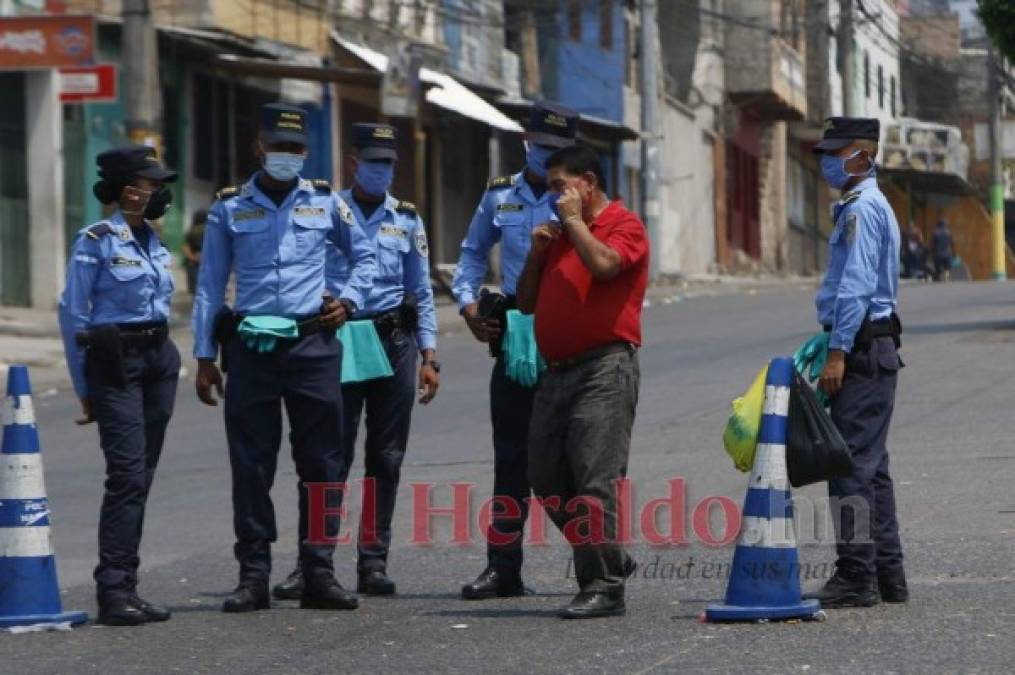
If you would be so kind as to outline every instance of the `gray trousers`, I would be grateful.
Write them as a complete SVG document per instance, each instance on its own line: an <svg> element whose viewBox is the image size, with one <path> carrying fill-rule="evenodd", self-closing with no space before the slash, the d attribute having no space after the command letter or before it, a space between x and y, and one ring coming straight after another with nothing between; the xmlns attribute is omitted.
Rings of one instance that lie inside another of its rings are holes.
<svg viewBox="0 0 1015 675"><path fill-rule="evenodd" d="M566 370L544 373L537 388L530 425L528 449L528 476L534 492L541 499L548 514L572 545L576 578L582 590L599 591L622 587L631 562L617 538L617 480L626 477L631 436L638 396L640 375L637 353L631 350L596 358Z"/></svg>

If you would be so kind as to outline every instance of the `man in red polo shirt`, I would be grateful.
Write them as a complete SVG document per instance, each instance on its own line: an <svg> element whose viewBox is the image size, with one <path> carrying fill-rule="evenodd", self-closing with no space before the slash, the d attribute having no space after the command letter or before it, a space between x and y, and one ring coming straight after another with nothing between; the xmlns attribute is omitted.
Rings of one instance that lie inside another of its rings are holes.
<svg viewBox="0 0 1015 675"><path fill-rule="evenodd" d="M522 312L535 314L536 342L549 367L538 384L530 426L528 454L530 484L546 510L573 547L575 572L581 590L560 613L563 618L586 618L624 614L624 583L636 566L617 540L617 480L625 477L640 380L637 350L641 343L641 310L648 279L649 246L645 228L637 216L606 196L602 167L593 149L575 146L557 151L548 161L548 189L561 195L557 207L561 223L544 223L533 230L531 250L517 288L517 305Z"/></svg>

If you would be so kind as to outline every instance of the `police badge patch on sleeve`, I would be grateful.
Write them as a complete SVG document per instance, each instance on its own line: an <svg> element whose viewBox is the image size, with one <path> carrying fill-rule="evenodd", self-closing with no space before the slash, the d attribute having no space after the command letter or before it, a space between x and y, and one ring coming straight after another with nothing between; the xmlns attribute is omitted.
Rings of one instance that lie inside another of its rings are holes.
<svg viewBox="0 0 1015 675"><path fill-rule="evenodd" d="M415 247L419 255L424 258L428 258L428 244L425 231L421 228L415 233L414 240Z"/></svg>
<svg viewBox="0 0 1015 675"><path fill-rule="evenodd" d="M848 243L852 244L855 239L857 223L857 214L849 214L846 219L845 230L846 239Z"/></svg>

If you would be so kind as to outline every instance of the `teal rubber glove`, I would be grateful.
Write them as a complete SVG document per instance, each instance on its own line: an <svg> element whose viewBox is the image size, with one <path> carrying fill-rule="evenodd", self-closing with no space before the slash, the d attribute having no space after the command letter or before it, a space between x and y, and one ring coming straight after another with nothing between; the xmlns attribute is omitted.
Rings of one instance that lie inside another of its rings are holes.
<svg viewBox="0 0 1015 675"><path fill-rule="evenodd" d="M292 319L275 316L266 315L264 316L251 316L245 317L238 327L238 332L246 345L251 350L262 354L271 352L276 348L278 338L294 339L299 337L299 329L297 323Z"/></svg>
<svg viewBox="0 0 1015 675"><path fill-rule="evenodd" d="M830 333L823 331L814 335L799 347L794 354L793 358L796 371L802 376L812 382L818 379L827 362ZM819 401L826 408L830 403L826 394L818 388L815 392Z"/></svg>
<svg viewBox="0 0 1015 675"><path fill-rule="evenodd" d="M517 310L508 310L506 318L506 329L502 344L505 366L505 373L508 378L525 387L533 387L538 383L539 375L547 367L545 361L539 353L534 331L534 316L523 314Z"/></svg>
<svg viewBox="0 0 1015 675"><path fill-rule="evenodd" d="M386 352L376 331L373 321L369 320L347 321L337 332L338 339L342 342L343 350L341 381L343 384L365 381L393 375L394 373Z"/></svg>

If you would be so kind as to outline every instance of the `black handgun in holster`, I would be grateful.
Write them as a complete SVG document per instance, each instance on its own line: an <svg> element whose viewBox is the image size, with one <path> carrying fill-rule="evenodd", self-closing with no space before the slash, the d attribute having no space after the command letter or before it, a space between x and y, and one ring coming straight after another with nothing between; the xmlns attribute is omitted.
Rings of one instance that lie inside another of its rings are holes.
<svg viewBox="0 0 1015 675"><path fill-rule="evenodd" d="M869 317L865 318L858 332L854 341L855 346L867 350L876 337L891 336L897 350L901 347L902 324L897 314L893 313L886 319L871 322Z"/></svg>
<svg viewBox="0 0 1015 675"><path fill-rule="evenodd" d="M87 331L76 334L76 343L87 348L87 357L91 367L98 369L99 377L111 386L123 389L127 384L127 378L123 355L123 343L119 327L113 324L94 326Z"/></svg>
<svg viewBox="0 0 1015 675"><path fill-rule="evenodd" d="M213 331L212 335L214 340L218 346L220 355L220 366L223 373L228 372L228 365L227 346L237 334L239 322L236 313L228 306L223 306L216 315L213 324Z"/></svg>
<svg viewBox="0 0 1015 675"><path fill-rule="evenodd" d="M400 326L401 330L405 335L410 336L415 334L419 322L418 301L415 295L411 293L404 293L403 300L399 308L400 318Z"/></svg>
<svg viewBox="0 0 1015 675"><path fill-rule="evenodd" d="M506 315L509 308L509 300L505 295L482 288L477 305L477 317L483 320L496 320L501 327L501 334L488 343L490 355L495 358L500 355L503 336L503 332L506 327Z"/></svg>

